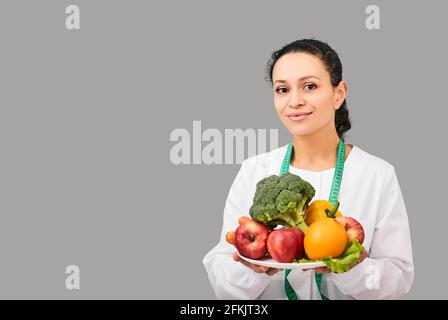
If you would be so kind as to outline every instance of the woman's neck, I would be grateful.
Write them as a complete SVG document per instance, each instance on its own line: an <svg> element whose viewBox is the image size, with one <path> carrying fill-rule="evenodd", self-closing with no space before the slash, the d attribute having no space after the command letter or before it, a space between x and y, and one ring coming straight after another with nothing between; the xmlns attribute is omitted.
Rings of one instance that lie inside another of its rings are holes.
<svg viewBox="0 0 448 320"><path fill-rule="evenodd" d="M323 131L312 135L304 136L295 136L293 142L293 154L291 158L291 165L298 168L314 170L322 170L335 167L336 163L336 156L339 140L340 140L336 132L329 134Z"/></svg>

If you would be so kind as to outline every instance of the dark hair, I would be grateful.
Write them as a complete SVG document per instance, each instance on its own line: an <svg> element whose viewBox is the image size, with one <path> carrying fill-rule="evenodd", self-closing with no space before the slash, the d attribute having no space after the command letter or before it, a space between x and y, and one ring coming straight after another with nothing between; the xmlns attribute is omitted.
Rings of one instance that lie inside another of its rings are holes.
<svg viewBox="0 0 448 320"><path fill-rule="evenodd" d="M278 59L287 53L300 52L311 54L320 58L330 75L332 85L335 87L339 84L342 79L342 65L337 53L326 43L313 39L301 39L303 40L298 40L286 45L279 50L272 53L271 58L267 65L268 79L265 79L273 85L272 75L274 66ZM340 108L336 110L335 117L335 125L338 136L344 141L344 133L351 128L351 124L345 98Z"/></svg>

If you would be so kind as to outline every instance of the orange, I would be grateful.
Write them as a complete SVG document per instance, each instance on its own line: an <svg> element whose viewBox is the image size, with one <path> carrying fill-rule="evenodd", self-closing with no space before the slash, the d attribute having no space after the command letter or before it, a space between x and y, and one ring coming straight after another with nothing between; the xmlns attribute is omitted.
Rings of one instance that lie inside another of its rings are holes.
<svg viewBox="0 0 448 320"><path fill-rule="evenodd" d="M234 245L235 232L234 231L230 231L226 233L226 241L230 244Z"/></svg>
<svg viewBox="0 0 448 320"><path fill-rule="evenodd" d="M250 221L253 221L250 217L246 216L241 216L238 218L238 222L241 226L241 224L244 224Z"/></svg>
<svg viewBox="0 0 448 320"><path fill-rule="evenodd" d="M305 213L305 221L308 227L314 222L320 219L329 217L333 214L334 208L331 202L324 200L316 200L311 202ZM341 212L337 208L339 208L339 203L338 202L335 214L334 212L334 217L338 217L342 216Z"/></svg>
<svg viewBox="0 0 448 320"><path fill-rule="evenodd" d="M341 255L344 251L346 247L348 239L346 231L343 225L331 218L323 218L316 221L309 226L305 234L304 243L304 248L307 256L313 260L317 260L329 257L335 258Z"/></svg>

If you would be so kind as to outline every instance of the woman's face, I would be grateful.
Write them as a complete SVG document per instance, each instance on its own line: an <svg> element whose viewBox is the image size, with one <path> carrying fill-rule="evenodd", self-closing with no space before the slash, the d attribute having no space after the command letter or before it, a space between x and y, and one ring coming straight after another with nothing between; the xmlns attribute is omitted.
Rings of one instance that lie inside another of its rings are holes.
<svg viewBox="0 0 448 320"><path fill-rule="evenodd" d="M323 63L318 57L307 53L297 52L286 54L279 59L274 66L272 78L273 78L274 101L275 107L280 119L289 131L295 136L312 134L322 129L332 127L335 131L334 118L335 112L344 101L346 92L346 85L343 80L335 89L331 83L330 76Z"/></svg>

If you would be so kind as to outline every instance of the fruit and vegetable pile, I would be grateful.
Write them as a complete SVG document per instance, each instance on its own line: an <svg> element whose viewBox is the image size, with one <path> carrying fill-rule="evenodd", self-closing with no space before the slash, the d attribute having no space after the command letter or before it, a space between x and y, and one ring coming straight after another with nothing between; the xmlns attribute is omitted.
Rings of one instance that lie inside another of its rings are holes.
<svg viewBox="0 0 448 320"><path fill-rule="evenodd" d="M240 254L251 259L261 259L271 256L276 262L291 263L299 263L323 261L330 270L337 273L345 272L360 261L363 251L364 231L362 225L352 217L344 216L338 211L339 201L335 208L329 201L321 200L311 201L315 194L315 190L312 185L298 176L290 173L281 176L273 175L259 181L256 186L256 190L251 208L248 216L243 216L238 219L239 225L236 230L227 233L226 238L229 243L234 244Z"/></svg>

